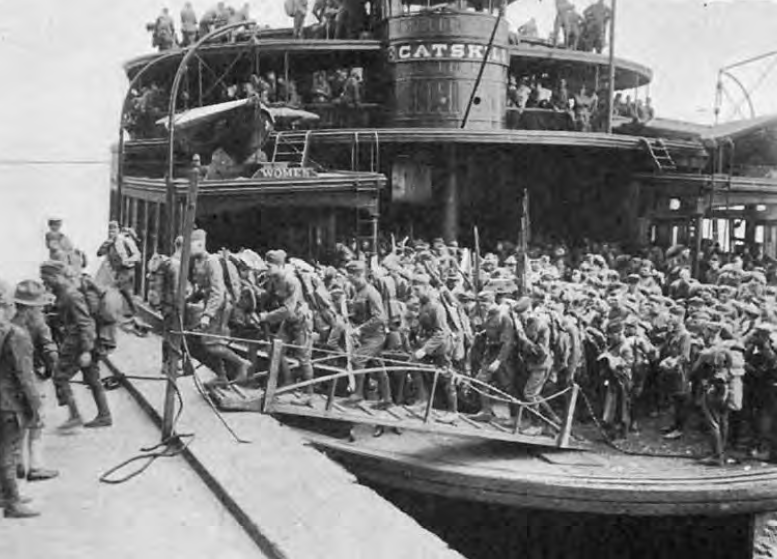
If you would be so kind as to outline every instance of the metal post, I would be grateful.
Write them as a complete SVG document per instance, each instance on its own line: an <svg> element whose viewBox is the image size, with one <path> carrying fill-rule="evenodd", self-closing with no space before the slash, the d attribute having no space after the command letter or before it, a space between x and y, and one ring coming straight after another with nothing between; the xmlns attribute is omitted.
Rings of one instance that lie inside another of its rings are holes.
<svg viewBox="0 0 777 559"><path fill-rule="evenodd" d="M616 12L617 0L612 0L610 27L609 60L608 101L608 110L606 122L606 132L611 135L612 131L613 110L615 90L615 32Z"/></svg>
<svg viewBox="0 0 777 559"><path fill-rule="evenodd" d="M200 173L200 160L199 155L194 155L187 197L180 265L176 298L176 308L172 330L177 331L182 330L186 301L186 290L191 252L191 240L196 212ZM178 357L181 353L181 335L168 331L166 335L170 350L165 364L167 380L164 407L162 435L164 441L174 435L175 395L177 391Z"/></svg>

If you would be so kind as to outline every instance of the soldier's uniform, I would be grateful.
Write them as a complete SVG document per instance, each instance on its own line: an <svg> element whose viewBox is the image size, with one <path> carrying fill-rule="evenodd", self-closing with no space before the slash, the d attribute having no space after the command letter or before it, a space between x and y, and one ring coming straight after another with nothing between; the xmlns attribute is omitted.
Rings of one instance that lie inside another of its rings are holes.
<svg viewBox="0 0 777 559"><path fill-rule="evenodd" d="M658 353L657 349L650 341L645 332L639 329L636 317L629 317L626 321L626 326L629 330L626 339L631 346L634 359L634 363L632 369L632 386L630 395L632 407L632 427L636 428L636 423L637 415L642 415L637 413L645 387L649 382L649 376Z"/></svg>
<svg viewBox="0 0 777 559"><path fill-rule="evenodd" d="M456 413L458 410L456 389L452 377L452 354L453 350L452 335L447 322L446 311L437 294L432 293L420 299L421 306L418 314L416 338L419 346L416 350L424 355L420 361L434 365L440 372L440 378L450 411ZM421 285L429 286L429 276L419 275L412 281ZM422 400L429 399L424 386L420 391ZM423 384L423 379L419 378L419 389Z"/></svg>
<svg viewBox="0 0 777 559"><path fill-rule="evenodd" d="M22 505L17 482L17 453L25 423L36 420L41 407L40 400L33 378L33 346L29 335L22 329L3 318L0 322L0 487L5 516L15 518L37 516L37 513ZM5 312L12 305L10 285L2 284L0 290L0 312Z"/></svg>
<svg viewBox="0 0 777 559"><path fill-rule="evenodd" d="M623 324L618 321L609 323L607 328L608 340L608 346L599 359L605 369L604 374L607 384L603 421L606 426L614 430L616 436L624 436L631 424L631 398L633 378L632 373L634 362L633 344L623 336Z"/></svg>
<svg viewBox="0 0 777 559"><path fill-rule="evenodd" d="M675 316L674 330L670 333L662 349L661 358L659 369L664 392L671 397L674 403L674 423L665 437L672 439L681 437L688 413L688 397L690 389L688 374L690 365L690 357L692 346L692 338L682 322L682 310L675 308L670 310Z"/></svg>
<svg viewBox="0 0 777 559"><path fill-rule="evenodd" d="M595 52L601 53L605 45L606 29L607 23L611 16L611 10L601 1L586 8L583 14L587 32L590 33L592 44L591 46Z"/></svg>
<svg viewBox="0 0 777 559"><path fill-rule="evenodd" d="M383 349L386 339L386 327L387 319L381 296L375 287L363 280L363 285L353 284L356 290L350 305L350 316L357 333L352 359L352 363L355 370L363 369L371 359L380 355ZM391 401L391 394L388 376L386 372L379 372L375 374L378 383L379 395L381 405L389 405ZM357 375L356 380L356 387L351 400L358 401L364 398L364 391L365 375ZM351 261L346 267L349 273L363 276L365 269L364 263L360 261Z"/></svg>
<svg viewBox="0 0 777 559"><path fill-rule="evenodd" d="M38 282L26 280L20 283L17 287L14 300L17 306L17 311L12 321L13 324L25 330L30 337L34 348L33 360L35 385L42 400L45 396L42 390L44 379L50 379L57 367L58 359L58 349L43 313L43 307L53 302L45 292L45 288ZM18 466L21 476L33 481L47 479L57 476L57 472L43 468L43 454L42 435L44 425L42 413L39 413L35 423L29 423L25 426L24 443L19 449ZM28 467L24 468L23 448L27 448L29 459Z"/></svg>
<svg viewBox="0 0 777 559"><path fill-rule="evenodd" d="M156 20L153 33L153 46L157 46L160 51L169 50L175 46L176 39L173 19L169 15L167 9L164 9L162 13Z"/></svg>
<svg viewBox="0 0 777 559"><path fill-rule="evenodd" d="M271 311L259 314L260 321L278 328L277 336L286 344L281 366L285 383L292 382L291 368L285 356L291 356L297 359L303 380L312 380L314 375L311 362L312 354L312 315L303 297L302 285L292 271L284 268L278 274L272 274L266 287L271 301ZM266 256L266 263L284 267L286 255L284 251L269 251ZM313 387L309 386L306 390L309 394L313 392Z"/></svg>
<svg viewBox="0 0 777 559"><path fill-rule="evenodd" d="M118 223L114 221L109 223L109 229L114 229L117 233L102 244L97 253L98 257L105 257L114 274L115 284L124 299L129 311L134 315L136 311L134 300L135 279L136 267L140 259L140 252L132 238L122 233L118 233Z"/></svg>
<svg viewBox="0 0 777 559"><path fill-rule="evenodd" d="M233 306L233 302L226 283L232 279L224 276L230 272L227 266L222 266L221 257L204 251L199 254L192 254L189 270L189 279L193 289L189 302L195 303L202 302L203 306L200 318L201 330L206 335L202 337L200 342L205 352L216 360L215 367L219 382L225 381L227 376L223 366L228 363L235 367L235 381L245 381L251 364L227 347L227 337L231 334L228 325ZM192 234L192 243L205 243L206 233L202 230L195 230ZM207 326L202 322L207 317Z"/></svg>
<svg viewBox="0 0 777 559"><path fill-rule="evenodd" d="M53 378L56 393L59 405L68 407L71 417L61 428L70 428L80 426L83 422L69 382L80 370L86 383L91 390L97 409L97 418L85 426L92 427L110 426L112 421L105 391L100 379L99 361L101 357L99 345L97 341L96 325L84 296L67 277L68 271L61 263L50 261L41 264L41 277L45 283L50 283L50 278L54 278L55 283L51 285L56 301L56 305L62 338L59 354L59 362ZM81 355L90 355L89 365L83 367L80 361Z"/></svg>
<svg viewBox="0 0 777 559"><path fill-rule="evenodd" d="M491 384L503 392L510 394L514 393L515 371L514 355L515 343L515 327L509 315L503 307L495 304L494 294L490 292L481 292L478 296L479 304L487 306L487 310L479 343L481 347L481 359L476 379L484 383ZM481 412L472 419L487 421L493 416L493 400L485 395L481 395Z"/></svg>
<svg viewBox="0 0 777 559"><path fill-rule="evenodd" d="M522 391L523 399L530 403L539 404L542 391L548 379L553 361L553 357L550 338L551 333L548 321L536 314L529 314L525 320L524 331L518 339L518 349L526 370L526 376ZM531 423L535 418L530 415L527 419ZM545 403L545 411L551 411Z"/></svg>

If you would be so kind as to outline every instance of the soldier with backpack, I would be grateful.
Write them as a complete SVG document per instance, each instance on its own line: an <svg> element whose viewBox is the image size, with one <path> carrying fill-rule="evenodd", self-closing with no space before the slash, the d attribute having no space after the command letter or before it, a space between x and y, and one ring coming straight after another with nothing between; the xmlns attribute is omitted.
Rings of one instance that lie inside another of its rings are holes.
<svg viewBox="0 0 777 559"><path fill-rule="evenodd" d="M303 381L312 380L314 376L312 364L312 317L304 296L302 283L286 263L286 253L282 250L269 250L265 259L269 269L269 279L266 287L270 301L270 310L259 313L259 321L277 329L277 335L285 344L283 357L280 362L284 385L293 382L291 370L287 357L291 356L297 359ZM294 402L303 405L310 405L313 387L309 385L306 389L306 397Z"/></svg>
<svg viewBox="0 0 777 559"><path fill-rule="evenodd" d="M141 257L134 234L130 228L122 232L117 221L110 221L108 228L108 239L102 244L97 253L98 258L105 256L115 278L115 285L125 300L130 317L136 315L136 309L134 301L135 275L137 265L140 261Z"/></svg>
<svg viewBox="0 0 777 559"><path fill-rule="evenodd" d="M70 270L64 263L57 261L46 261L39 267L42 281L56 297L56 305L62 338L60 349L58 366L53 378L59 406L68 406L69 418L59 429L69 430L82 426L89 428L107 427L112 425L112 418L104 388L100 380L99 360L100 356L100 346L97 340L96 325L85 296L75 283ZM80 371L83 375L84 381L91 390L97 409L97 415L93 421L84 424L69 381Z"/></svg>
<svg viewBox="0 0 777 559"><path fill-rule="evenodd" d="M211 357L217 360L216 372L218 377L217 382L227 382L227 375L223 365L227 363L237 368L233 382L242 382L247 379L251 362L239 356L227 346L226 338L230 334L228 324L235 298L230 293L237 289L239 295L240 283L236 270L232 273L222 257L206 252L206 231L200 229L193 231L191 239L191 265L189 271L189 279L194 290L188 300L192 303L202 303L202 310L198 329L205 334L201 341L204 351ZM237 275L237 286L232 282Z"/></svg>

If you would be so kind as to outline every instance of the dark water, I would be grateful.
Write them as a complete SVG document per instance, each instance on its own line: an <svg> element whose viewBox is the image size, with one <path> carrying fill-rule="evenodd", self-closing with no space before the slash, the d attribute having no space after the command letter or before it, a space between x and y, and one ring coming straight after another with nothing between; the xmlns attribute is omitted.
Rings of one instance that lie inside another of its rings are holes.
<svg viewBox="0 0 777 559"><path fill-rule="evenodd" d="M750 544L750 517L746 515L713 517L623 517L553 512L464 502L378 486L370 485L375 490L469 559L552 559L561 558L622 559L683 558L727 559L752 557L748 552Z"/></svg>

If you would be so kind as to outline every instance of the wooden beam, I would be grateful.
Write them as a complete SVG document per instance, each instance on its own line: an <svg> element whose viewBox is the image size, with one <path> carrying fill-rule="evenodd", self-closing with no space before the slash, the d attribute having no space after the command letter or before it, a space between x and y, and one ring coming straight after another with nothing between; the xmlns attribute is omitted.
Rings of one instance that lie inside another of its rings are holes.
<svg viewBox="0 0 777 559"><path fill-rule="evenodd" d="M149 235L150 231L149 224L149 201L142 201L142 221L143 225L141 235L141 266L140 289L140 296L144 301L146 297L146 283L147 265L149 258L148 252L149 242Z"/></svg>

